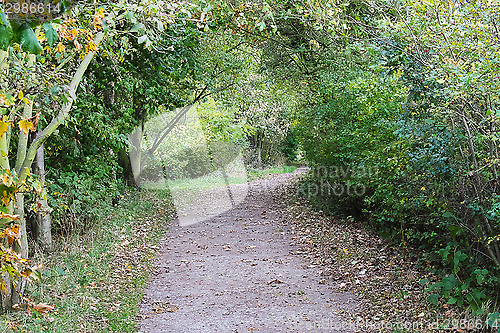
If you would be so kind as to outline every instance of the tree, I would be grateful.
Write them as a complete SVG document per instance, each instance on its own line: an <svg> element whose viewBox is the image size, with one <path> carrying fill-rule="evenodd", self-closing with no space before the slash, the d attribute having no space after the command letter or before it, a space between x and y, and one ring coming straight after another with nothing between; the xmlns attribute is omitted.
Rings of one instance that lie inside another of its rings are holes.
<svg viewBox="0 0 500 333"><path fill-rule="evenodd" d="M153 50L156 42L163 39L166 32L165 27L179 19L190 21L192 7L184 3L169 3L162 6L152 3L130 4L124 1L112 4L90 4L82 3L78 5L78 16L67 14L63 15L64 20L55 20L44 22L40 18L29 16L19 19L8 18L0 7L0 49L0 61L2 73L2 89L0 93L0 105L4 116L0 126L4 130L0 139L0 148L3 152L0 158L0 166L3 171L18 175L18 183L22 184L26 181L37 152L42 145L69 116L74 102L77 98L77 89L98 48L104 39L108 41L127 33L138 34L137 42L145 45L145 49ZM27 256L26 222L24 216L24 194L16 189L11 192L4 192L4 208L6 214L12 215L15 209L20 222L20 232L21 238L19 252ZM3 310L8 310L12 305L16 293L11 290L3 294ZM33 141L28 141L29 131L35 131L39 119L41 124L46 124ZM17 147L16 157L8 153L13 146L10 141L15 139ZM127 21L134 24L129 31L121 29ZM33 115L33 109L35 105L44 111ZM13 129L16 122L20 131L16 134ZM35 61L33 54L38 56Z"/></svg>

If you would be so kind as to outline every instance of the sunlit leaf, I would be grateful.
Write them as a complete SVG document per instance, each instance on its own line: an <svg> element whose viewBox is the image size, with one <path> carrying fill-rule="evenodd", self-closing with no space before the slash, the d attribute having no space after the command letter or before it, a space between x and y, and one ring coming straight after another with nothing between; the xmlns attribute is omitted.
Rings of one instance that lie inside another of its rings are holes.
<svg viewBox="0 0 500 333"><path fill-rule="evenodd" d="M9 123L5 122L0 120L0 139L3 135L3 134L7 132Z"/></svg>
<svg viewBox="0 0 500 333"><path fill-rule="evenodd" d="M28 135L29 131L34 131L35 129L34 125L27 119L22 119L24 120L20 120L18 124L21 131L26 135Z"/></svg>
<svg viewBox="0 0 500 333"><path fill-rule="evenodd" d="M6 282L2 279L0 279L0 289L3 295L4 293L4 296L7 292L7 287Z"/></svg>

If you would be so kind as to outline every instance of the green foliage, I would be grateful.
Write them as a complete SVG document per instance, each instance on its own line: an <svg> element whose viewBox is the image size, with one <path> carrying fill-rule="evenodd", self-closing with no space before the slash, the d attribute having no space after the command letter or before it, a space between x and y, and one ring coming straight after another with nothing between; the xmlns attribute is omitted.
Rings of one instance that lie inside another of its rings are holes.
<svg viewBox="0 0 500 333"><path fill-rule="evenodd" d="M296 138L294 133L292 132L288 132L284 140L282 141L281 146L281 150L282 152L289 162L293 162L297 160L297 156L299 147L299 142Z"/></svg>
<svg viewBox="0 0 500 333"><path fill-rule="evenodd" d="M24 23L11 22L0 12L0 49L6 49L1 70L9 73L8 78L0 77L2 115L0 133L17 140L39 119L42 128L74 96L67 93L69 81L81 58L96 47L91 40L99 30L107 37L81 83L78 98L63 128L45 143L49 202L54 209L55 230L63 232L90 227L122 194L128 171L129 134L147 123L142 148L152 148L143 176L175 179L204 176L238 153L231 144L245 149L248 163L259 167L278 162L282 156L294 162L300 147L312 170L301 189L323 211L364 218L383 235L424 252L422 261L438 275L438 281L429 285L430 301L437 305L443 297L449 304L468 305L476 312L500 284L500 203L498 129L500 119L498 30L495 19L500 12L500 4L486 0L467 3L402 1L393 3L353 1L338 5L330 1L210 1L166 3L116 1L112 4L79 3L76 20ZM153 132L162 130L175 109L198 99L197 116L172 131L171 138L154 148ZM11 131L23 107L31 103L42 113L33 118L20 120L20 131ZM15 164L14 150L23 145L6 143L3 162ZM88 281L80 276L78 283L84 286ZM498 312L488 316L491 320L498 320ZM263 174L253 170L251 176L259 177ZM2 185L7 194L12 189Z"/></svg>
<svg viewBox="0 0 500 333"><path fill-rule="evenodd" d="M3 10L4 9L0 9L1 10L0 15L0 49L6 50L12 38L13 34L12 27Z"/></svg>
<svg viewBox="0 0 500 333"><path fill-rule="evenodd" d="M290 173L294 172L297 168L296 166L291 166L286 165L282 166L277 166L269 168L261 169L251 169L247 170L248 174L248 181L252 181L269 177L269 175L273 175L286 173Z"/></svg>
<svg viewBox="0 0 500 333"><path fill-rule="evenodd" d="M498 207L496 194L489 199L477 197L469 191L472 185L468 159L464 159L464 149L468 144L468 134L465 128L450 126L458 121L441 112L436 112L435 107L443 104L446 98L441 84L428 75L415 57L402 55L397 48L373 45L370 51L372 59L368 63L375 73L362 72L356 68L342 67L343 74L331 69L320 74L319 79L306 82L316 94L316 99L297 112L297 128L304 153L313 171L303 184L302 191L318 208L331 213L355 216L366 220L383 235L405 244L411 244L424 252L424 260L441 268L432 271L440 276L440 281L429 286L430 302L437 303L442 296L451 304L469 305L477 314L485 300L490 298L499 282L498 267L492 266L489 260L496 255L492 247L497 241ZM363 184L363 191L352 192L355 184ZM490 173L485 173L482 181L496 178ZM475 155L483 157L487 152L478 148ZM485 230L489 230L487 241L483 238ZM480 255L484 251L490 251L491 256Z"/></svg>
<svg viewBox="0 0 500 333"><path fill-rule="evenodd" d="M401 101L404 96L404 90L397 82L397 76L383 78L376 75L355 70L344 74L340 70L325 74L322 79L311 83L316 91L316 103L311 106L306 106L304 111L298 113L297 131L305 157L311 164L313 171L311 182L319 182L318 203L324 211L360 216L362 205L358 196L348 195L348 184L359 185L359 191L374 196L383 196L383 192L392 189L394 177L398 177L393 168L400 167L403 160L401 149L396 143L394 131L396 127L394 123L401 111ZM378 181L384 182L386 189L380 188ZM370 200L365 202L370 206Z"/></svg>
<svg viewBox="0 0 500 333"><path fill-rule="evenodd" d="M487 299L489 299L485 292L487 292L484 285L482 287L481 285L489 271L485 269L484 270L476 269L473 274L473 275L464 280L457 277L454 273L443 277L440 281L429 284L428 280L424 279L419 282L423 285L428 285L427 291L431 292L427 299L436 306L442 296L447 299L447 303L452 305L455 304L460 307L465 304L466 304L472 308L474 314L482 315L483 313L481 306ZM461 260L460 254L455 256L456 267ZM465 259L467 259L467 255L465 255Z"/></svg>
<svg viewBox="0 0 500 333"><path fill-rule="evenodd" d="M19 27L17 31L18 39L19 37L19 42L23 50L29 53L34 54L38 54L42 51L42 47L38 41L33 30L29 24L25 23Z"/></svg>
<svg viewBox="0 0 500 333"><path fill-rule="evenodd" d="M85 163L85 169L67 170L55 170L48 180L48 200L49 204L52 208L53 230L57 233L67 234L73 231L82 231L92 226L101 217L109 211L113 205L119 198L124 189L123 183L109 177L118 175L117 169L113 170L113 162L102 160L95 160Z"/></svg>

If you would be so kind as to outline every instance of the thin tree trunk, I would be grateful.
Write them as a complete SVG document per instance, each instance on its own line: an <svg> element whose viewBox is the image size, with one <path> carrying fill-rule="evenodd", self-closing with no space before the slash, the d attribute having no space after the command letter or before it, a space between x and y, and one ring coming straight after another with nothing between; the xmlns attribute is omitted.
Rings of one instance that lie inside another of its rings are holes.
<svg viewBox="0 0 500 333"><path fill-rule="evenodd" d="M18 223L20 226L21 244L21 248L15 250L20 253L24 258L28 258L28 248L27 233L26 220L24 212L24 193L20 192L16 194L16 204L15 211L19 218ZM19 135L18 144L18 148L17 152L16 159L15 171L19 174L24 161L26 157L27 148L28 144L28 137L29 133L27 133L20 131ZM29 105L25 105L22 114L23 118L31 118L32 114L33 105L32 101ZM34 56L30 58L34 63ZM32 97L27 96L29 100Z"/></svg>
<svg viewBox="0 0 500 333"><path fill-rule="evenodd" d="M257 132L255 140L256 147L257 161L257 168L260 169L262 168L262 147L259 133Z"/></svg>
<svg viewBox="0 0 500 333"><path fill-rule="evenodd" d="M130 161L132 169L134 176L134 181L136 186L140 187L140 181L142 170L141 171L142 166L141 160L142 158L141 145L143 134L143 123L141 122L136 128L132 134L130 138Z"/></svg>
<svg viewBox="0 0 500 333"><path fill-rule="evenodd" d="M2 272L1 277L5 283L6 289L5 293L0 293L0 304L1 308L0 311L3 313L12 310L13 301L12 299L14 287L11 281L10 275L6 272ZM0 138L0 152L6 152L1 154L0 155L0 169L5 170L10 170L10 164L8 156L5 153L9 151L9 135L6 131ZM8 73L8 56L7 52L0 50L0 74L3 75ZM14 211L14 206L12 202L7 206L7 213L12 214ZM2 244L6 249L8 246L7 239L3 237Z"/></svg>
<svg viewBox="0 0 500 333"><path fill-rule="evenodd" d="M0 293L0 300L1 312L5 312L12 309L12 286L8 272L2 272L1 275L2 280L5 281L6 289L6 293ZM0 50L0 75L8 75L8 54L6 51ZM0 152L8 152L8 133L4 133L0 138ZM10 165L8 157L6 154L0 154L0 169L5 170L10 170ZM2 245L6 248L8 247L7 240L5 237L2 241ZM13 212L13 205L9 205L7 209L8 214Z"/></svg>
<svg viewBox="0 0 500 333"><path fill-rule="evenodd" d="M46 198L40 198L38 202L39 206L32 229L34 237L45 250L52 251L51 223L51 219L50 210ZM39 180L45 183L44 147L43 145L38 149L36 157L34 172L40 176Z"/></svg>

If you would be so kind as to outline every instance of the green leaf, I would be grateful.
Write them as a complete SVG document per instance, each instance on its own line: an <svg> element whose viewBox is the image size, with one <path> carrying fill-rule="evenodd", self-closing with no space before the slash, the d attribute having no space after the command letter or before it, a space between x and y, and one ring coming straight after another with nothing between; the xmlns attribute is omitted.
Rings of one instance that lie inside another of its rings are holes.
<svg viewBox="0 0 500 333"><path fill-rule="evenodd" d="M45 29L45 34L47 41L48 42L50 46L54 45L58 40L59 37L57 32L54 29L52 23L48 22L43 24L43 28Z"/></svg>
<svg viewBox="0 0 500 333"><path fill-rule="evenodd" d="M455 216L450 212L444 212L442 216L446 218L453 217Z"/></svg>
<svg viewBox="0 0 500 333"><path fill-rule="evenodd" d="M462 251L457 251L455 254L454 258L454 262L455 268L458 268L459 263L464 260L467 259L467 255L466 254L461 252Z"/></svg>
<svg viewBox="0 0 500 333"><path fill-rule="evenodd" d="M25 23L20 26L16 33L21 45L23 50L29 53L34 54L38 54L42 51L42 47L38 41L33 30L29 24Z"/></svg>
<svg viewBox="0 0 500 333"><path fill-rule="evenodd" d="M477 283L479 284L483 283L486 277L486 275L490 272L486 269L477 269L473 272L476 274Z"/></svg>
<svg viewBox="0 0 500 333"><path fill-rule="evenodd" d="M500 333L500 313L498 312L494 312L496 313L489 313L487 317L487 323L489 328L497 328Z"/></svg>
<svg viewBox="0 0 500 333"><path fill-rule="evenodd" d="M138 38L138 43L141 44L145 42L148 38L148 36L147 35L143 35Z"/></svg>
<svg viewBox="0 0 500 333"><path fill-rule="evenodd" d="M57 272L61 275L65 275L66 274L65 270L60 267L58 267L56 268Z"/></svg>
<svg viewBox="0 0 500 333"><path fill-rule="evenodd" d="M13 36L13 32L12 27L10 23L2 9L0 8L2 11L0 14L0 49L6 50L11 41Z"/></svg>
<svg viewBox="0 0 500 333"><path fill-rule="evenodd" d="M430 281L427 279L421 279L419 282L420 285L424 286Z"/></svg>
<svg viewBox="0 0 500 333"><path fill-rule="evenodd" d="M140 23L136 23L131 29L130 31L133 32L139 32L143 33L145 31L145 27L144 24Z"/></svg>
<svg viewBox="0 0 500 333"><path fill-rule="evenodd" d="M60 92L60 87L56 85L52 87L51 87L49 91L50 93L50 95L55 96L59 94Z"/></svg>
<svg viewBox="0 0 500 333"><path fill-rule="evenodd" d="M453 297L451 297L448 302L448 304L455 304L457 302L457 298Z"/></svg>
<svg viewBox="0 0 500 333"><path fill-rule="evenodd" d="M428 296L427 300L433 304L436 305L438 304L439 299L438 295L434 294L432 294Z"/></svg>
<svg viewBox="0 0 500 333"><path fill-rule="evenodd" d="M445 247L447 248L441 249L437 252L441 255L443 261L446 261L448 259L449 251L449 247Z"/></svg>

